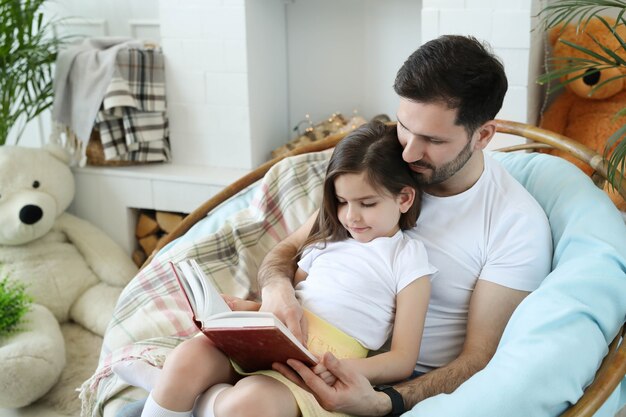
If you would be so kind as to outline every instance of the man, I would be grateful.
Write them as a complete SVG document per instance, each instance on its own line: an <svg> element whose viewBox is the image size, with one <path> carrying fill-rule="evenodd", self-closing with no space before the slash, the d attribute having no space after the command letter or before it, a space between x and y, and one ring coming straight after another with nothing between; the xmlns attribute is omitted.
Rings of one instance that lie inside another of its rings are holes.
<svg viewBox="0 0 626 417"><path fill-rule="evenodd" d="M416 370L423 376L389 387L371 387L366 379L328 353L323 359L327 367L339 380L331 388L298 361L289 361L291 368L281 363L274 367L292 380L307 384L325 408L360 415L397 415L426 398L442 393L450 393L487 364L493 355L510 316L526 295L537 287L550 270L552 247L549 224L541 208L521 185L483 151L495 133L494 118L501 107L507 88L507 81L501 62L474 38L458 36L444 36L425 44L412 54L397 73L394 88L400 99L397 115L398 137L404 148L403 157L422 184L424 193L422 212L413 233L424 242L432 264L440 270L433 279L432 294ZM310 231L314 215L303 226L274 248L265 259L259 273L264 311L273 311L301 339L305 340L306 324L292 286L292 278L295 270L294 257Z"/></svg>

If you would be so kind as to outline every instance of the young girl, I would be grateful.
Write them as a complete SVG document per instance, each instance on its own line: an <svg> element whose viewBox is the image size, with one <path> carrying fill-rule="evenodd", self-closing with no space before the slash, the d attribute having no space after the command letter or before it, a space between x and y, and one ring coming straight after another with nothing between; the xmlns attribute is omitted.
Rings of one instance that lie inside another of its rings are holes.
<svg viewBox="0 0 626 417"><path fill-rule="evenodd" d="M430 276L437 270L429 264L423 245L417 240L408 238L402 231L414 227L419 211L419 195L410 170L401 157L402 148L398 141L395 128L378 122L367 124L352 132L337 145L330 160L323 188L323 201L313 230L300 251L301 257L295 277L296 293L305 309L322 318L353 338L367 350L378 350L392 335L390 350L374 356L342 359L358 370L374 384L391 383L411 377L418 355L425 316L430 294ZM192 338L182 343L168 356L162 371L141 362L130 367L118 366L113 369L123 378L151 391L141 416L175 417L190 416L192 412L197 417L261 416L292 417L324 414L324 410L310 396L302 395L299 388L273 371L266 371L244 376L235 371L228 358L204 336ZM312 369L330 385L336 381L321 363ZM315 334L310 330L308 348L321 357L324 351L314 351Z"/></svg>

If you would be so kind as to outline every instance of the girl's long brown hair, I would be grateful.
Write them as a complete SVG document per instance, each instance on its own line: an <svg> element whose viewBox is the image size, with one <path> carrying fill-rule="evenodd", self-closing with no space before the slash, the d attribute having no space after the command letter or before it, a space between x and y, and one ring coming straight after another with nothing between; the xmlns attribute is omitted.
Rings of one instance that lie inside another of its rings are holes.
<svg viewBox="0 0 626 417"><path fill-rule="evenodd" d="M411 229L416 223L421 208L421 194L412 172L402 157L403 148L399 143L395 126L388 126L377 120L363 125L350 133L336 145L328 165L323 186L322 204L315 223L308 237L298 253L299 257L305 247L317 243L322 243L345 240L350 236L337 217L337 201L334 183L337 177L344 174L359 174L364 172L369 183L378 191L382 193L388 193L395 197L399 195L404 187L412 187L417 191L412 207L405 213L401 214L399 224L401 230Z"/></svg>

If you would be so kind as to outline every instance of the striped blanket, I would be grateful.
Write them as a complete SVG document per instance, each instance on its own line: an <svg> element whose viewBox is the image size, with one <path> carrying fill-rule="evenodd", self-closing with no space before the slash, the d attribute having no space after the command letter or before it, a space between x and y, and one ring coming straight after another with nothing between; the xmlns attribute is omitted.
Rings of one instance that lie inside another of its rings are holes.
<svg viewBox="0 0 626 417"><path fill-rule="evenodd" d="M316 208L320 199L321 187L330 151L287 158L274 166L263 178L250 206L230 217L217 232L194 241L175 245L172 249L158 257L140 272L123 291L105 335L98 367L93 376L82 385L80 392L83 408L81 415L93 417L113 417L119 408L130 401L145 397L145 391L130 387L110 371L113 363L134 358L143 360L160 367L168 353L177 345L197 332L184 299L168 265L169 261L177 261L188 258L195 258L208 276L221 292L247 298L258 298L257 271L262 259L270 249L304 222Z"/></svg>
<svg viewBox="0 0 626 417"><path fill-rule="evenodd" d="M170 157L168 119L166 112L164 58L160 49L148 49L131 48L120 50L117 54L113 75L105 93L102 105L97 115L95 123L99 131L106 161L126 161L149 162L168 161Z"/></svg>

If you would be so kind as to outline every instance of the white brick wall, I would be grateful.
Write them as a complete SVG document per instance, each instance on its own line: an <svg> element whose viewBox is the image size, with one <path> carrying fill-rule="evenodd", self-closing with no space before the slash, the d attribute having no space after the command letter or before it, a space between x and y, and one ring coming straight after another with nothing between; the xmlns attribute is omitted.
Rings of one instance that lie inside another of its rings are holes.
<svg viewBox="0 0 626 417"><path fill-rule="evenodd" d="M70 0L51 3L63 8L56 13L62 16L83 16L71 28L89 23L89 34L138 36L143 31L146 37L162 43L166 60L167 90L174 163L185 165L224 166L249 169L265 161L271 151L294 136L291 129L308 114L316 122L337 111L349 116L355 109L366 119L380 113L395 114L397 98L391 87L397 70L408 55L421 44L444 33L470 34L488 41L504 62L511 88L499 117L536 123L541 93L534 81L541 71L543 56L541 31L531 31L539 0L397 0L381 2L376 0L159 0L159 8L154 7L154 0L111 0L105 3L94 0ZM49 131L47 115L40 126L32 122L26 135L34 144ZM237 155L230 154L230 149L237 149Z"/></svg>
<svg viewBox="0 0 626 417"><path fill-rule="evenodd" d="M271 150L278 146L287 128L285 68L286 64L284 21L284 4L282 0L266 0L262 2L237 0L159 0L162 45L166 59L167 92L170 122L170 136L174 164L204 165L250 169L267 160ZM263 55L257 56L250 44L279 45L263 49ZM269 118L274 122L270 125L264 121Z"/></svg>
<svg viewBox="0 0 626 417"><path fill-rule="evenodd" d="M536 92L539 87L533 82L539 72L538 68L530 67L531 48L541 47L541 42L535 42L540 33L532 31L534 9L538 0L513 0L509 1L485 0L424 0L422 12L422 43L444 34L454 34L471 35L488 42L503 61L509 82L509 88L503 108L497 117L524 122L535 123L536 113L533 109L538 103L529 103L529 100L536 101L538 96Z"/></svg>

